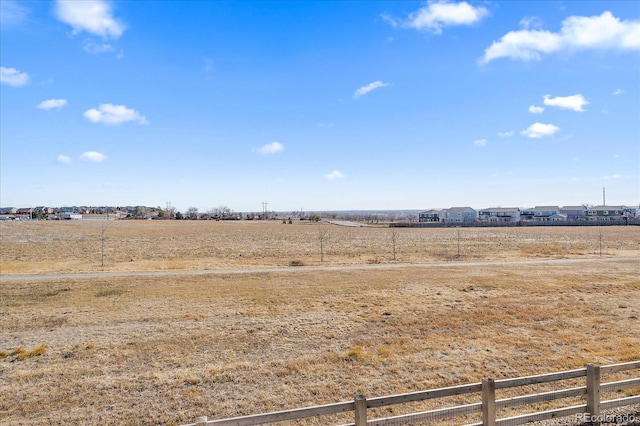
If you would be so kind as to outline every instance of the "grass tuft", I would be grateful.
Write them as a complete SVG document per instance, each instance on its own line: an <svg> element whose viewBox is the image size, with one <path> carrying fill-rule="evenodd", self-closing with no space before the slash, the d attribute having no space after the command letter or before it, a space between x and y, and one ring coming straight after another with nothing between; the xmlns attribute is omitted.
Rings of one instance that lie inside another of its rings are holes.
<svg viewBox="0 0 640 426"><path fill-rule="evenodd" d="M46 345L43 344L39 346L29 351L28 351L21 347L14 349L10 354L11 357L13 357L13 361L22 361L29 358L46 354L47 349Z"/></svg>
<svg viewBox="0 0 640 426"><path fill-rule="evenodd" d="M108 290L103 290L96 293L96 297L104 297L119 296L125 294L125 291L121 289L110 289Z"/></svg>

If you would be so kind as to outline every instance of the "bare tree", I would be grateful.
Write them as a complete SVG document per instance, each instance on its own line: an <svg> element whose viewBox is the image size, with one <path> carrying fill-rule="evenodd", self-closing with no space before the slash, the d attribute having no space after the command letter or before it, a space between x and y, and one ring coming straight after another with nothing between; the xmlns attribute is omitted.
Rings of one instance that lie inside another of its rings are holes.
<svg viewBox="0 0 640 426"><path fill-rule="evenodd" d="M105 250L106 230L108 228L115 223L115 220L105 220L105 222L101 224L101 267L104 267Z"/></svg>
<svg viewBox="0 0 640 426"><path fill-rule="evenodd" d="M222 205L221 206L214 208L210 209L208 212L213 218L218 219L222 219L227 218L232 216L233 212L229 207Z"/></svg>
<svg viewBox="0 0 640 426"><path fill-rule="evenodd" d="M321 225L320 225L318 229L318 237L320 245L321 262L325 261L324 260L324 242L327 235L328 230L325 226Z"/></svg>
<svg viewBox="0 0 640 426"><path fill-rule="evenodd" d="M195 207L189 207L186 212L185 216L189 219L193 220L198 219L198 209Z"/></svg>
<svg viewBox="0 0 640 426"><path fill-rule="evenodd" d="M391 229L391 238L393 253L393 260L396 261L396 248L398 237L398 235L397 228L396 228L392 226Z"/></svg>

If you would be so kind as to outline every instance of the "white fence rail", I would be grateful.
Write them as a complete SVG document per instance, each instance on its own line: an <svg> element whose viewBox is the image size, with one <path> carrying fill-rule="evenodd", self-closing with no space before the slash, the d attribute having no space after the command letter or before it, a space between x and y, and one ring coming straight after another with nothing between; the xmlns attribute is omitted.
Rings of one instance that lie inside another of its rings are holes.
<svg viewBox="0 0 640 426"><path fill-rule="evenodd" d="M612 374L640 368L640 360L631 362L600 366L590 363L584 368L574 370L509 379L495 380L488 377L477 383L367 399L362 395L357 395L352 401L239 417L215 420L209 420L205 417L198 418L197 422L186 426L203 426L207 425L226 426L249 426L350 412L354 413L354 422L343 426L364 426L368 425L387 426L412 423L454 418L458 416L481 413L482 421L468 426L519 425L534 421L539 421L568 416L599 417L604 410L631 405L640 404L640 377L604 383L600 381L601 375ZM368 419L366 414L369 409L468 394L480 393L481 398L480 402L384 418ZM516 388L525 386L583 378L586 385L570 388L524 395L501 399L496 399L496 390ZM584 404L576 405L504 418L497 418L497 412L501 409L548 402L560 399L580 397L584 397ZM637 395L616 399L601 401L601 394L620 391L639 387Z"/></svg>

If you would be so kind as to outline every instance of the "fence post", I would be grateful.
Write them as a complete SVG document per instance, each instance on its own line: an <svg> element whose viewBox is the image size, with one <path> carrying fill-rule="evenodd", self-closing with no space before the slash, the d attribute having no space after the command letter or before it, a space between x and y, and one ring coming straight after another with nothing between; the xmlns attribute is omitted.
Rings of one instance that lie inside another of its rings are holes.
<svg viewBox="0 0 640 426"><path fill-rule="evenodd" d="M367 405L365 396L361 394L356 394L354 403L355 413L355 426L367 426Z"/></svg>
<svg viewBox="0 0 640 426"><path fill-rule="evenodd" d="M196 426L206 426L207 422L208 421L207 416L201 416L203 417L199 417L196 421Z"/></svg>
<svg viewBox="0 0 640 426"><path fill-rule="evenodd" d="M495 381L490 378L482 378L482 422L483 426L495 426L496 422L496 414L495 391Z"/></svg>
<svg viewBox="0 0 640 426"><path fill-rule="evenodd" d="M600 416L600 367L595 364L586 364L587 380L587 412L592 416Z"/></svg>

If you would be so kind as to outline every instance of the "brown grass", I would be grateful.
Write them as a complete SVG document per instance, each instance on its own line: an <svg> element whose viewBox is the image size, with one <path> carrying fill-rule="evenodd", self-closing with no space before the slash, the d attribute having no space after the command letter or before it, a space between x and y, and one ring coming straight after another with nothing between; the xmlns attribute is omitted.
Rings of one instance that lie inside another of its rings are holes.
<svg viewBox="0 0 640 426"><path fill-rule="evenodd" d="M102 265L101 223L96 221L74 221L52 222L32 222L0 223L0 269L3 274L34 274L107 271L180 270L286 267L293 260L308 265L335 265L391 263L393 258L392 229L368 227L353 228L333 226L323 239L324 261L320 263L320 246L318 227L327 225L273 222L159 221L117 221L105 230L104 268ZM504 260L542 258L574 258L598 256L600 252L600 232L602 232L602 255L607 256L639 256L640 230L636 227L528 227L524 228L460 228L460 257L458 257L457 229L414 229L396 228L396 261L417 263L465 260Z"/></svg>
<svg viewBox="0 0 640 426"><path fill-rule="evenodd" d="M177 424L194 422L198 416L225 417L351 400L358 391L370 397L476 382L486 375L495 379L584 367L589 362L604 364L638 359L640 352L640 284L637 260L575 264L511 265L416 267L383 270L315 271L292 267L290 272L210 275L0 282L0 424L82 424L89 421L104 424ZM221 241L231 241L231 227L238 232L236 249L220 252L222 269L243 265L287 265L292 258L314 265L320 261L314 254L316 233L314 226L271 225L262 226L233 224L227 231L220 224ZM523 258L524 239L541 238L546 246L569 246L567 257L595 257L589 230L555 229L555 241L551 230L461 230L478 236L466 245L509 249L491 256ZM333 254L325 254L325 263L389 261L389 253L382 253L388 230L332 228ZM176 246L162 248L162 254L176 250L185 255L186 268L194 268L203 260L179 249L193 237L196 250L200 243L190 225L184 228L135 227L128 222L108 229L129 242L111 254L123 258L144 250L172 229ZM418 246L428 241L455 242L455 230L400 230L399 259L418 256L410 241ZM608 256L634 254L640 234L631 228L603 228ZM33 268L40 272L84 270L59 249L59 265L44 243L42 261ZM87 225L62 223L44 226L50 236L59 231L61 247ZM3 242L19 238L3 229L2 259L16 259L18 242L10 243L8 255ZM32 236L19 251L24 258L35 259L40 246ZM421 404L376 411L377 415L393 415L430 406ZM303 424L347 423L349 416L306 420ZM252 252L255 259L233 264L233 250ZM282 232L280 242L269 249L267 232ZM308 258L292 251L292 240L311 252ZM342 241L356 257L341 253L336 241ZM483 257L469 249L465 259ZM17 361L20 352L34 354ZM70 226L67 234L53 228ZM556 257L542 252L539 257Z"/></svg>

